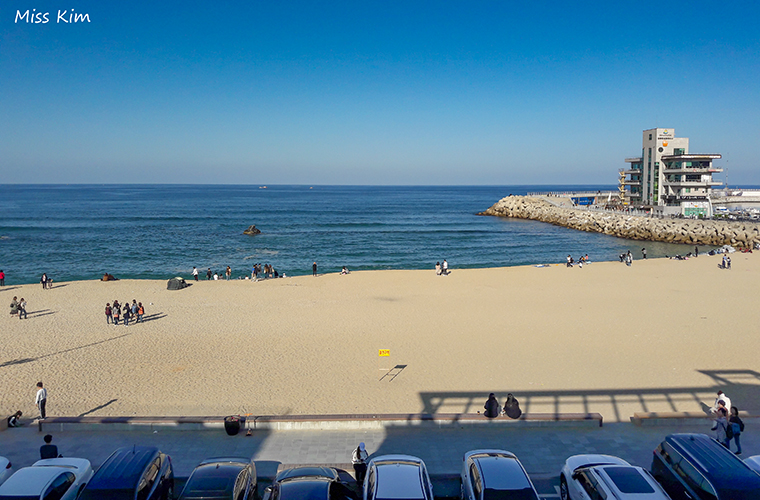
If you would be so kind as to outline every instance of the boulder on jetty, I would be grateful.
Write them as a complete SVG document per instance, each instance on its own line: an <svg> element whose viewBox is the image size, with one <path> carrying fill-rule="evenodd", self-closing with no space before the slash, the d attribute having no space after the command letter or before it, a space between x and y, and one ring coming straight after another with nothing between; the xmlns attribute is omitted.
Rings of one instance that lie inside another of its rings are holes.
<svg viewBox="0 0 760 500"><path fill-rule="evenodd" d="M257 229L255 225L250 225L247 229L243 231L243 234L252 235L256 235L261 234L261 230Z"/></svg>
<svg viewBox="0 0 760 500"><path fill-rule="evenodd" d="M673 219L631 215L623 212L605 211L592 211L581 208L566 208L557 206L540 197L510 196L500 200L485 211L477 214L535 220L584 231L601 233L622 238L683 244L719 246L729 244L737 247L750 248L760 241L760 225L753 223L743 223L712 220Z"/></svg>

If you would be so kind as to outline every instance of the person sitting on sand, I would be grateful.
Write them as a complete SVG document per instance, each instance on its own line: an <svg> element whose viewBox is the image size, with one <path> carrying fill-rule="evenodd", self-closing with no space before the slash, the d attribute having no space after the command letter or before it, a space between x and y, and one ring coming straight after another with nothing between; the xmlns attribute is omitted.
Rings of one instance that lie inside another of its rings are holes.
<svg viewBox="0 0 760 500"><path fill-rule="evenodd" d="M440 275L441 273L441 269L440 262L436 262L436 263L435 267L436 275Z"/></svg>
<svg viewBox="0 0 760 500"><path fill-rule="evenodd" d="M342 270L340 274L342 275L346 275L349 274L350 271L348 270L346 266L343 266Z"/></svg>
<svg viewBox="0 0 760 500"><path fill-rule="evenodd" d="M500 405L495 397L495 393L490 393L488 398L484 406L485 409L484 416L488 418L495 418L499 416Z"/></svg>
<svg viewBox="0 0 760 500"><path fill-rule="evenodd" d="M20 419L22 415L22 411L18 410L17 412L7 418L7 423L9 428L15 427L19 427L22 425L20 421Z"/></svg>
<svg viewBox="0 0 760 500"><path fill-rule="evenodd" d="M17 296L14 296L11 303L10 304L10 313L13 317L14 316L18 313L18 309L19 305L18 306Z"/></svg>

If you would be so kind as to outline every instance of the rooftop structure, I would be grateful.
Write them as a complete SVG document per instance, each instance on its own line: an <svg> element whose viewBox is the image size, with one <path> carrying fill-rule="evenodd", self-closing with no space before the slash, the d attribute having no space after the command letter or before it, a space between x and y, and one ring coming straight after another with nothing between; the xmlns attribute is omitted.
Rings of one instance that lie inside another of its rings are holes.
<svg viewBox="0 0 760 500"><path fill-rule="evenodd" d="M629 168L620 170L619 189L625 204L648 207L662 207L661 212L672 214L712 216L710 198L713 187L722 184L711 179L713 174L722 172L721 168L714 167L712 161L721 158L721 154L689 154L689 138L676 138L673 129L656 128L643 131L642 157L626 158L625 162L630 164Z"/></svg>

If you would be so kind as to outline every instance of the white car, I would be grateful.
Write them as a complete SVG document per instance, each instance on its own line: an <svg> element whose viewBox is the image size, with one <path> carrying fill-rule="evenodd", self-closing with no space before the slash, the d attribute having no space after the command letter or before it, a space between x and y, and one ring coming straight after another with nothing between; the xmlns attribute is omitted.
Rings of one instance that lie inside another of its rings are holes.
<svg viewBox="0 0 760 500"><path fill-rule="evenodd" d="M539 496L522 465L514 454L508 451L491 449L484 449L470 451L464 454L461 475L461 500L539 500Z"/></svg>
<svg viewBox="0 0 760 500"><path fill-rule="evenodd" d="M89 461L85 459L73 458L56 458L37 461L32 466L23 468L17 471L0 486L0 500L22 499L27 500L37 499L46 500L75 500L93 474L93 470Z"/></svg>
<svg viewBox="0 0 760 500"><path fill-rule="evenodd" d="M395 499L416 500L433 500L433 489L424 462L416 457L405 455L385 455L371 459L369 463L363 486L363 500L391 500Z"/></svg>
<svg viewBox="0 0 760 500"><path fill-rule="evenodd" d="M615 498L621 500L669 500L670 498L648 471L640 467L633 466L624 460L617 457L606 455L576 455L568 458L560 473L560 496L562 500L586 500L602 498Z"/></svg>
<svg viewBox="0 0 760 500"><path fill-rule="evenodd" d="M0 485L13 474L11 468L12 466L11 461L4 457L0 457Z"/></svg>
<svg viewBox="0 0 760 500"><path fill-rule="evenodd" d="M744 459L744 462L753 470L759 474L760 474L760 455L755 455Z"/></svg>

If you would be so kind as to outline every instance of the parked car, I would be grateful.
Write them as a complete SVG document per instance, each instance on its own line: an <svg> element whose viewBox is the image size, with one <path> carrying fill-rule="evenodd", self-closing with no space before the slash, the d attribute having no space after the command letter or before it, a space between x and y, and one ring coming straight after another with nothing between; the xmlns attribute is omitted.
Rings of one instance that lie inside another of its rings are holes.
<svg viewBox="0 0 760 500"><path fill-rule="evenodd" d="M368 465L368 469L364 481L363 500L383 500L400 499L433 500L433 489L424 462L416 457L405 455L386 455L372 458Z"/></svg>
<svg viewBox="0 0 760 500"><path fill-rule="evenodd" d="M340 481L338 472L334 468L324 467L299 467L278 472L272 485L266 488L263 495L263 500L355 500L355 496L348 486Z"/></svg>
<svg viewBox="0 0 760 500"><path fill-rule="evenodd" d="M255 464L252 460L244 458L210 458L201 462L191 473L180 495L178 500L200 500L204 499L235 500L254 500L257 496L257 477Z"/></svg>
<svg viewBox="0 0 760 500"><path fill-rule="evenodd" d="M0 499L7 500L31 500L35 499L48 500L74 500L94 474L90 463L87 459L73 458L55 458L36 461L32 466L19 469L0 486Z"/></svg>
<svg viewBox="0 0 760 500"><path fill-rule="evenodd" d="M760 474L760 455L755 455L744 459L744 462L752 469L759 474Z"/></svg>
<svg viewBox="0 0 760 500"><path fill-rule="evenodd" d="M0 485L12 475L12 466L11 461L4 457L0 457Z"/></svg>
<svg viewBox="0 0 760 500"><path fill-rule="evenodd" d="M169 500L173 498L174 484L174 475L170 457L154 447L134 446L116 449L100 467L82 492L80 500Z"/></svg>
<svg viewBox="0 0 760 500"><path fill-rule="evenodd" d="M560 473L560 496L562 500L591 500L604 499L669 500L669 496L649 473L646 469L632 465L624 460L614 456L593 454L585 454L568 457Z"/></svg>
<svg viewBox="0 0 760 500"><path fill-rule="evenodd" d="M460 477L461 485L461 500L540 500L536 490L522 465L514 454L508 451L491 449L467 451L463 458L463 465Z"/></svg>
<svg viewBox="0 0 760 500"><path fill-rule="evenodd" d="M671 434L654 450L651 472L674 500L700 499L719 500L760 500L760 476L728 449L714 439L703 434Z"/></svg>

